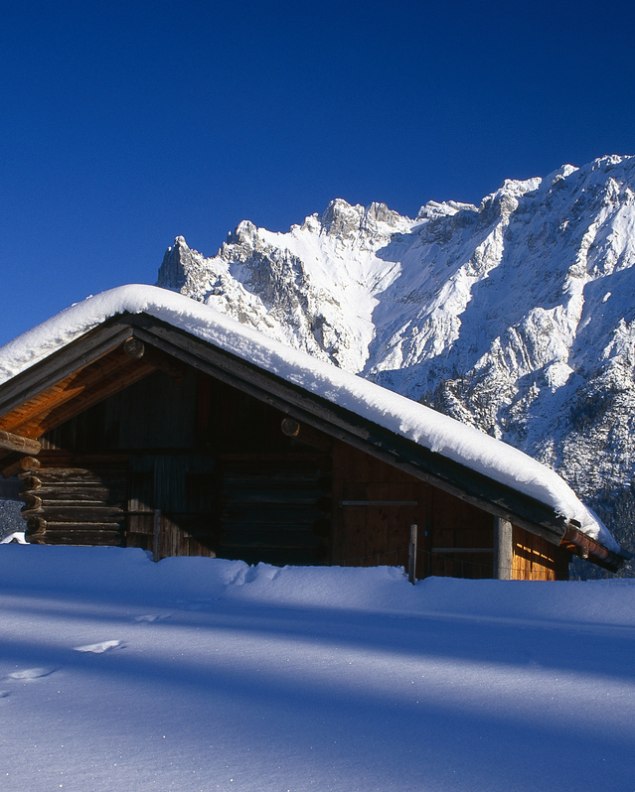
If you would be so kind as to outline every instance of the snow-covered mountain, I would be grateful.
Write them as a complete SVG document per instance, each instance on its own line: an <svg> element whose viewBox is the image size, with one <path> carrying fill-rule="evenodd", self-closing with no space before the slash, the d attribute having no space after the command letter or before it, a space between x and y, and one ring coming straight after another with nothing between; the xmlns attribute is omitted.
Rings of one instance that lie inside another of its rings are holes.
<svg viewBox="0 0 635 792"><path fill-rule="evenodd" d="M579 168L567 165L546 177L520 181L508 180L478 206L450 201L423 205L415 219L401 216L379 202L363 208L335 199L322 215L314 214L285 233L273 233L244 220L211 258L192 250L181 236L165 254L157 283L205 302L271 336L425 403L516 445L554 468L599 509L623 540L634 524L635 416L635 157L607 156Z"/></svg>

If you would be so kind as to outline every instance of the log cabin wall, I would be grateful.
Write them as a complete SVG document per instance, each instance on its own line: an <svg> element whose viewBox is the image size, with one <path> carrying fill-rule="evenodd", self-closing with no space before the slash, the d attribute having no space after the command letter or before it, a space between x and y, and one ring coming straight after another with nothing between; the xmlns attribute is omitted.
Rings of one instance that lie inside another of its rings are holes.
<svg viewBox="0 0 635 792"><path fill-rule="evenodd" d="M35 465L20 475L22 489L21 496L25 503L23 514L27 522L27 535L31 543L64 544L89 544L111 546L121 546L124 542L124 521L126 482L126 467L120 460L99 458L74 460L67 454L49 453L45 451Z"/></svg>
<svg viewBox="0 0 635 792"><path fill-rule="evenodd" d="M407 565L410 525L418 525L419 550L417 576L492 577L494 560L493 518L490 514L360 450L307 427L299 431L280 431L285 415L277 409L215 379L182 366L169 371L157 371L84 411L43 436L40 458L21 474L29 541L62 544L99 544L142 547L158 558L173 555L208 555L279 564ZM563 575L558 549L516 527L514 531L513 577L547 579Z"/></svg>
<svg viewBox="0 0 635 792"><path fill-rule="evenodd" d="M127 545L150 550L157 557L172 555L217 555L253 562L263 560L278 563L326 563L330 536L330 459L327 442L317 449L283 434L280 427L284 415L271 407L206 376L184 369L178 378L159 371L84 412L43 436L39 471L25 471L22 488L30 542ZM37 500L36 490L45 487L46 498Z"/></svg>

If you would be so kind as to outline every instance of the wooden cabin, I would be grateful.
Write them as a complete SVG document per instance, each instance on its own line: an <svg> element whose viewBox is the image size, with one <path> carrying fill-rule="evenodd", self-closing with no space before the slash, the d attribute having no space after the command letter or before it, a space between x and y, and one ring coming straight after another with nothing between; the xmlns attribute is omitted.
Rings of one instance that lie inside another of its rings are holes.
<svg viewBox="0 0 635 792"><path fill-rule="evenodd" d="M566 579L570 553L578 553L608 569L617 569L623 558L580 530L581 526L554 511L553 507L429 449L330 399L328 383L317 393L267 368L267 342L263 341L261 360L204 338L161 314L124 312L88 323L87 329L0 384L0 469L5 477L18 477L29 543L129 546L149 550L156 559L174 555L214 556L275 564L406 565L416 537L416 577L436 575L476 578ZM192 301L170 293L170 299Z"/></svg>

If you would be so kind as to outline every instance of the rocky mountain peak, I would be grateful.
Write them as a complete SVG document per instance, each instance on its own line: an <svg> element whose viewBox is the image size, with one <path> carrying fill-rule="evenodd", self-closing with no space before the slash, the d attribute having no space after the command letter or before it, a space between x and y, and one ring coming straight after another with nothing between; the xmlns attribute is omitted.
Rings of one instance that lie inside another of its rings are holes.
<svg viewBox="0 0 635 792"><path fill-rule="evenodd" d="M352 205L342 199L338 198L330 202L320 219L321 225L324 233L344 240L360 234L365 236L389 233L391 229L395 229L407 219L381 202L372 202L368 206Z"/></svg>
<svg viewBox="0 0 635 792"><path fill-rule="evenodd" d="M355 233L359 231L365 214L364 207L357 205L351 205L343 199L337 198L330 202L321 217L321 224L325 233L343 238L349 238Z"/></svg>
<svg viewBox="0 0 635 792"><path fill-rule="evenodd" d="M238 225L234 231L229 233L226 240L228 244L249 245L253 244L258 234L258 229L250 220L243 220Z"/></svg>
<svg viewBox="0 0 635 792"><path fill-rule="evenodd" d="M421 206L417 214L416 220L433 220L442 217L452 216L461 211L476 212L478 211L477 207L473 204L449 200L451 201L441 202L432 200Z"/></svg>
<svg viewBox="0 0 635 792"><path fill-rule="evenodd" d="M177 236L174 241L173 245L168 247L164 255L158 274L158 281L163 287L179 291L185 286L186 280L186 271L188 266L192 264L192 252L183 236Z"/></svg>
<svg viewBox="0 0 635 792"><path fill-rule="evenodd" d="M398 212L390 209L385 203L379 202L372 202L365 211L366 225L372 224L376 224L380 222L392 226L396 226L401 218Z"/></svg>

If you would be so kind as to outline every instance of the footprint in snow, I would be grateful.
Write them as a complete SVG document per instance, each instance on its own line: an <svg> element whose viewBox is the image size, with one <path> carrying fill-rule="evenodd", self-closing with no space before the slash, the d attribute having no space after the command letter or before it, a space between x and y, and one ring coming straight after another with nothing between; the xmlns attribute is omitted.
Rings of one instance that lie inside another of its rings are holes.
<svg viewBox="0 0 635 792"><path fill-rule="evenodd" d="M134 617L134 621L138 623L152 623L163 620L169 618L169 615L165 614L147 614Z"/></svg>
<svg viewBox="0 0 635 792"><path fill-rule="evenodd" d="M55 668L38 667L34 668L24 669L10 673L7 678L12 680L23 681L30 681L48 676L55 672Z"/></svg>
<svg viewBox="0 0 635 792"><path fill-rule="evenodd" d="M110 650L124 647L123 641L118 640L110 640L97 643L72 648L79 652L100 654Z"/></svg>
<svg viewBox="0 0 635 792"><path fill-rule="evenodd" d="M9 691L4 690L0 690L0 699L7 698L11 695L10 694Z"/></svg>

